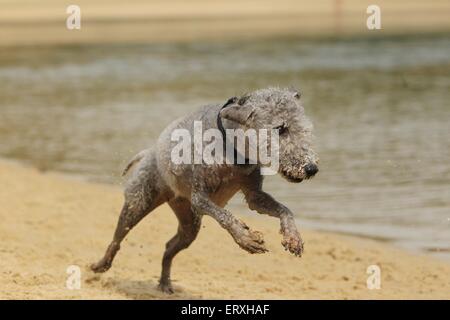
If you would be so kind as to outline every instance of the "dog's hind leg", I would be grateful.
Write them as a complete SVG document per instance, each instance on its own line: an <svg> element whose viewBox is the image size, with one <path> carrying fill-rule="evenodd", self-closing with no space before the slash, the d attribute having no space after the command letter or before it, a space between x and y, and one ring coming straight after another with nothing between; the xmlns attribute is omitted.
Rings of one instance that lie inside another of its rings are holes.
<svg viewBox="0 0 450 320"><path fill-rule="evenodd" d="M113 260L120 248L121 242L132 228L136 225L148 214L157 207L168 200L171 196L166 191L157 171L156 162L152 154L148 154L142 161L134 174L129 181L125 190L125 202L122 209L112 241L108 247L104 256L98 263L91 265L91 269L95 272L105 272L111 267Z"/></svg>
<svg viewBox="0 0 450 320"><path fill-rule="evenodd" d="M173 291L170 278L171 267L172 261L176 254L182 250L187 248L195 239L200 229L201 223L201 216L196 215L191 209L191 204L188 200L181 198L175 198L170 201L169 204L177 216L179 222L177 234L172 239L167 242L162 262L162 268L161 277L159 283L159 287L163 292L171 294Z"/></svg>

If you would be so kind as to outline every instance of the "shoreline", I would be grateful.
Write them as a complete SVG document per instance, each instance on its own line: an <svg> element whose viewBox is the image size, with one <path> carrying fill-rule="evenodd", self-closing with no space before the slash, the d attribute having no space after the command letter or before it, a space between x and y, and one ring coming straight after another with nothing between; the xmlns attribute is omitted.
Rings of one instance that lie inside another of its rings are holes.
<svg viewBox="0 0 450 320"><path fill-rule="evenodd" d="M0 233L4 241L0 245L1 299L232 299L450 299L450 264L428 256L408 253L391 245L372 240L326 232L302 230L307 249L301 259L292 256L283 250L276 219L258 215L240 215L252 228L263 232L269 252L262 255L251 255L241 250L223 230L210 217L205 217L199 237L189 249L180 253L174 261L173 276L176 294L168 297L156 290L164 244L176 231L176 219L167 206L163 205L141 222L126 239L111 270L102 275L95 275L86 269L88 265L100 258L112 235L122 200L119 187L82 181L57 173L44 173L9 160L0 160L0 175L2 179L0 197L2 201ZM69 265L79 265L82 271L82 290L65 289L66 269ZM381 267L381 290L368 290L366 270L371 264Z"/></svg>
<svg viewBox="0 0 450 320"><path fill-rule="evenodd" d="M302 219L298 217L294 217L298 225L307 225L306 230L322 233L354 238L355 240L360 239L374 241L378 243L382 243L413 255L419 255L425 258L430 257L434 259L448 263L450 263L450 257L446 255L440 255L441 252L449 252L445 249L441 250L438 248L428 248L424 250L421 250L415 247L401 245L393 238L382 235L373 235L348 231L349 230L332 229L322 226L313 226L315 221ZM24 162L18 159L15 159L0 157L0 166L4 163L11 165L35 170L43 175L48 175L58 177L65 180L72 181L101 186L107 186L116 189L120 193L122 193L122 183L124 182L123 177L117 175L117 182L102 182L85 175L53 170L42 170ZM248 210L248 212L242 213L243 218L255 216L255 212Z"/></svg>

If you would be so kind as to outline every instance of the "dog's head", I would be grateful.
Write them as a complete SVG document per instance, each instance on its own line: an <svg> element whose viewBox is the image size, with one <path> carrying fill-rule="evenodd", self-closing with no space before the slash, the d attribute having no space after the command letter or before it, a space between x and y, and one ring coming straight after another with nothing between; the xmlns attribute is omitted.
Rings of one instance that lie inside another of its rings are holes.
<svg viewBox="0 0 450 320"><path fill-rule="evenodd" d="M277 130L279 135L279 160L278 173L291 182L301 182L302 180L312 178L318 171L318 158L311 146L312 128L312 124L305 115L304 109L301 103L299 91L291 89L268 88L255 91L240 97L234 97L229 99L220 113L221 117L234 123L236 127L244 130L253 129L257 130L266 129L268 133L273 129ZM267 139L268 148L272 148L271 143L271 139Z"/></svg>

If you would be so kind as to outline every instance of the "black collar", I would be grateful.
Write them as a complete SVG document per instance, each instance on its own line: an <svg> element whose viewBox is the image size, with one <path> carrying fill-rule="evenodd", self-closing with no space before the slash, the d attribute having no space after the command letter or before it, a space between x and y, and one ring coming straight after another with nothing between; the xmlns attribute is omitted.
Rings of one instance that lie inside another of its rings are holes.
<svg viewBox="0 0 450 320"><path fill-rule="evenodd" d="M219 110L217 116L217 126L222 135L224 146L225 148L226 142L226 134L225 130L223 126L222 120L220 114L221 110L222 110L228 105L226 104L220 109Z"/></svg>
<svg viewBox="0 0 450 320"><path fill-rule="evenodd" d="M226 143L226 133L221 119L220 112L226 107L233 103L236 103L238 99L237 97L232 97L222 106L218 112L217 117L217 126L220 131L221 131L224 141L224 147Z"/></svg>
<svg viewBox="0 0 450 320"><path fill-rule="evenodd" d="M223 143L223 151L226 157L227 140L226 139L226 132L224 128L220 114L221 110L222 110L230 104L236 102L238 98L230 98L219 110L217 116L217 126L222 135ZM236 165L245 165L249 164L250 160L247 158L244 159L244 164L238 164L237 161L237 155L238 153L235 147L236 146L233 146L234 150L234 159L233 163Z"/></svg>

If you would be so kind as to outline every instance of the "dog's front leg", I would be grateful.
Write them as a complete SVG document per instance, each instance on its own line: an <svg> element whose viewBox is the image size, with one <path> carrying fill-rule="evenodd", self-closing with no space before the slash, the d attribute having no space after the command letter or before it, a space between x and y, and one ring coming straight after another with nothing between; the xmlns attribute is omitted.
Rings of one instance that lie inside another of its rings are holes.
<svg viewBox="0 0 450 320"><path fill-rule="evenodd" d="M281 231L283 238L282 244L286 249L297 256L301 256L303 252L303 242L295 224L295 220L292 212L288 208L277 201L271 196L265 192L259 189L257 190L248 190L244 190L245 197L250 209L258 212L262 214L266 214L280 219Z"/></svg>
<svg viewBox="0 0 450 320"><path fill-rule="evenodd" d="M253 231L242 221L233 216L230 212L218 206L212 201L211 201L206 193L198 191L192 193L191 202L193 211L199 214L206 214L212 217L225 229L230 233L236 243L243 249L251 253L263 253L267 251L265 247L263 237L261 233L257 231Z"/></svg>

